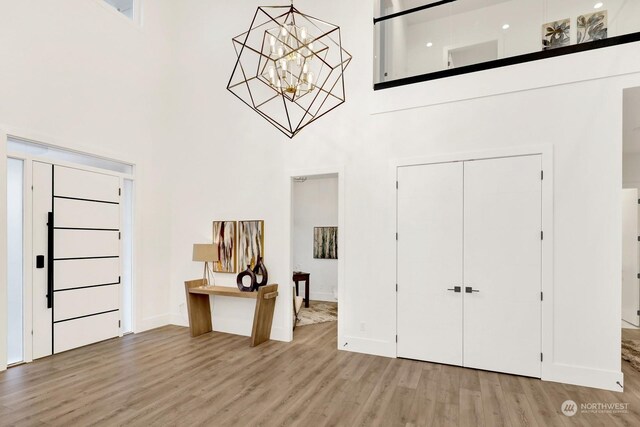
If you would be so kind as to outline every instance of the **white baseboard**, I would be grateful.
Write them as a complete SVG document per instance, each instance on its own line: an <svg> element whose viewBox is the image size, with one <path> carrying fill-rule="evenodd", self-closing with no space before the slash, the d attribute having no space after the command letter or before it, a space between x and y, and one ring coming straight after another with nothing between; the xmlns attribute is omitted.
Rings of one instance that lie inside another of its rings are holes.
<svg viewBox="0 0 640 427"><path fill-rule="evenodd" d="M163 315L155 316L144 319L140 321L136 328L135 333L138 333L157 328L171 324L170 319L170 315L168 314Z"/></svg>
<svg viewBox="0 0 640 427"><path fill-rule="evenodd" d="M189 327L189 324L188 319L181 315L180 314L172 313L170 316L170 324L178 326Z"/></svg>
<svg viewBox="0 0 640 427"><path fill-rule="evenodd" d="M368 354L386 357L396 358L396 343L387 341L367 339L358 337L346 336L339 338L338 345L338 349L341 350L359 353Z"/></svg>
<svg viewBox="0 0 640 427"><path fill-rule="evenodd" d="M326 293L320 292L315 292L311 291L310 294L310 300L317 301L333 302L337 302L337 298L335 297L333 293L327 292Z"/></svg>
<svg viewBox="0 0 640 427"><path fill-rule="evenodd" d="M613 391L622 392L623 388L618 383L624 386L624 374L619 371L600 370L557 363L551 363L543 365L543 371L542 380L588 387L603 389Z"/></svg>

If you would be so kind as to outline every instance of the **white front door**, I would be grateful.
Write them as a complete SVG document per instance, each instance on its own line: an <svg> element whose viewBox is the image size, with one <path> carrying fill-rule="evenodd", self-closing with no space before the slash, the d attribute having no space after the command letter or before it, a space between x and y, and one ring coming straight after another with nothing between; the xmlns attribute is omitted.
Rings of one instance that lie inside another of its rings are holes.
<svg viewBox="0 0 640 427"><path fill-rule="evenodd" d="M397 352L400 357L450 364L461 365L463 361L462 337L463 301L462 289L463 283L462 257L463 253L463 162L399 168L398 175L398 312L397 318L398 338Z"/></svg>
<svg viewBox="0 0 640 427"><path fill-rule="evenodd" d="M464 169L464 283L465 288L464 333L464 366L480 369L537 377L541 377L541 243L542 205L541 156L525 156L465 162Z"/></svg>
<svg viewBox="0 0 640 427"><path fill-rule="evenodd" d="M542 248L541 244L542 202L541 155L526 156L403 167L398 169L397 216L398 243L397 248L398 282L397 305L397 356L408 358L536 377L541 377L541 288Z"/></svg>
<svg viewBox="0 0 640 427"><path fill-rule="evenodd" d="M33 162L33 248L36 261L33 276L33 355L34 359L115 337L120 335L120 179L116 176L38 162Z"/></svg>
<svg viewBox="0 0 640 427"><path fill-rule="evenodd" d="M638 315L640 308L640 282L639 278L640 270L639 264L638 219L638 189L624 189L622 192L622 319L627 322L636 326L640 326L640 316Z"/></svg>

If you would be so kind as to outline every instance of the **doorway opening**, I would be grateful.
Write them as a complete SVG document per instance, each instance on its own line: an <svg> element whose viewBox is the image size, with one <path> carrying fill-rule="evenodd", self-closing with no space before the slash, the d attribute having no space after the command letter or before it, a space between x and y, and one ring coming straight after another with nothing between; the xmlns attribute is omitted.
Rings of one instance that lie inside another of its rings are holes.
<svg viewBox="0 0 640 427"><path fill-rule="evenodd" d="M622 293L621 297L622 331L622 359L636 363L640 355L640 213L639 209L640 193L640 87L624 89L623 94L623 168L621 201L622 221L622 233L621 237L622 249Z"/></svg>
<svg viewBox="0 0 640 427"><path fill-rule="evenodd" d="M339 242L340 231L339 226L340 208L339 197L340 189L338 173L314 175L300 175L292 178L292 215L293 221L291 246L292 256L293 301L294 319L294 338L299 335L323 331L327 328L336 328L338 320L339 258L342 254Z"/></svg>
<svg viewBox="0 0 640 427"><path fill-rule="evenodd" d="M133 226L135 181L133 165L16 138L8 137L7 142L7 163L8 297L8 366L15 365L134 331L133 274Z"/></svg>

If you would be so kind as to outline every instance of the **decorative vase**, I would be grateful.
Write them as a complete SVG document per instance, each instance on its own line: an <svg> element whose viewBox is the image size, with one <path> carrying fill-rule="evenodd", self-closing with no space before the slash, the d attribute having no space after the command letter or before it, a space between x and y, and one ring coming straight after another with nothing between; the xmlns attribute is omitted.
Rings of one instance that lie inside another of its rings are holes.
<svg viewBox="0 0 640 427"><path fill-rule="evenodd" d="M257 289L256 286L256 280L257 282L256 276L249 265L247 265L247 269L240 273L237 277L237 285L240 291L245 292L252 292ZM243 277L249 276L251 280L251 283L249 287L244 286Z"/></svg>
<svg viewBox="0 0 640 427"><path fill-rule="evenodd" d="M256 264L253 270L253 272L256 276L261 275L261 279L258 283L256 277L256 281L255 290L257 290L261 287L268 285L268 272L261 256L258 257Z"/></svg>

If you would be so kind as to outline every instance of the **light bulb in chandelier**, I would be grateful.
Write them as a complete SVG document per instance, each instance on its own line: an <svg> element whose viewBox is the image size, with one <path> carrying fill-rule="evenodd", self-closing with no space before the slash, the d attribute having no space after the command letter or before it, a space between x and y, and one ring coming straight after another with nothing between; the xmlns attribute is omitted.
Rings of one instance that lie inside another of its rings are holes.
<svg viewBox="0 0 640 427"><path fill-rule="evenodd" d="M314 75L310 69L321 61L314 57L314 43L309 41L315 38L310 35L306 27L298 26L291 22L287 22L278 27L267 30L265 35L269 42L269 57L274 65L268 67L266 79L271 87L282 93L287 93L296 98L314 90Z"/></svg>

